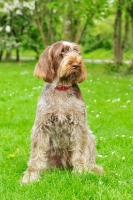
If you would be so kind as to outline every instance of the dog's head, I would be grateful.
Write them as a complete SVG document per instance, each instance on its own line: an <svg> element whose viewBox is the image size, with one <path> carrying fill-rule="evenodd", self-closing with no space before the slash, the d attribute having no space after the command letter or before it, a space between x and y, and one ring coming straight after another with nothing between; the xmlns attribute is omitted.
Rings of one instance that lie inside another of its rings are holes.
<svg viewBox="0 0 133 200"><path fill-rule="evenodd" d="M84 64L82 59L80 50L80 46L74 43L62 41L59 41L48 47L46 49L42 54L40 57L38 62L35 67L34 75L40 78L43 78L45 82L47 82L51 83L55 78L59 80L61 82L68 82L75 83L73 82L79 83L83 81L86 77L86 72Z"/></svg>

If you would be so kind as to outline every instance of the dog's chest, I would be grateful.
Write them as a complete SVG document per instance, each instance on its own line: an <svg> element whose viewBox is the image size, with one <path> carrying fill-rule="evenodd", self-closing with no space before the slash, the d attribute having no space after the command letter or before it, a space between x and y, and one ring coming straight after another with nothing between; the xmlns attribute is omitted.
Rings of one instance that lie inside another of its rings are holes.
<svg viewBox="0 0 133 200"><path fill-rule="evenodd" d="M74 96L68 97L64 95L63 97L63 94L61 98L52 99L52 97L48 98L44 101L41 102L39 106L43 116L42 121L44 129L49 135L54 147L67 148L69 145L71 141L74 136L73 134L77 134L73 131L78 125L82 126L85 122L85 105L83 101L79 100Z"/></svg>
<svg viewBox="0 0 133 200"><path fill-rule="evenodd" d="M52 111L51 113L47 115L46 126L48 126L49 133L52 140L55 146L62 148L65 148L69 146L70 142L74 136L73 134L75 134L74 130L80 123L81 125L81 121L85 119L85 108L82 103L82 105L80 105L80 102L65 102L60 101L59 100L58 105L53 106L51 110Z"/></svg>

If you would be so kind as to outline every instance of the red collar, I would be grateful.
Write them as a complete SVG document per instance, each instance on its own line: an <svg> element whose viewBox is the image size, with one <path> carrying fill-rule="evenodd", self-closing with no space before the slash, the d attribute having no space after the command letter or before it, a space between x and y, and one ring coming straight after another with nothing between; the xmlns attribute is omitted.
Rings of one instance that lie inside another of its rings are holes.
<svg viewBox="0 0 133 200"><path fill-rule="evenodd" d="M65 91L71 88L73 86L56 86L55 89L61 91Z"/></svg>

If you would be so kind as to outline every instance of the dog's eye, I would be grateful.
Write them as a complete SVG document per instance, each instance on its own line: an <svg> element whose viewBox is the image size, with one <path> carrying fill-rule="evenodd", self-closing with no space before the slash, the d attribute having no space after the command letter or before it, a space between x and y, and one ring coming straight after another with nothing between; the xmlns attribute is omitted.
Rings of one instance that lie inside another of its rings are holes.
<svg viewBox="0 0 133 200"><path fill-rule="evenodd" d="M69 51L69 47L67 46L62 49L62 54L67 53Z"/></svg>
<svg viewBox="0 0 133 200"><path fill-rule="evenodd" d="M80 51L75 48L74 51L80 55L82 54L79 52Z"/></svg>
<svg viewBox="0 0 133 200"><path fill-rule="evenodd" d="M68 51L68 49L64 49L63 53L67 53Z"/></svg>
<svg viewBox="0 0 133 200"><path fill-rule="evenodd" d="M63 50L65 51L64 52L66 53L70 50L67 48Z"/></svg>
<svg viewBox="0 0 133 200"><path fill-rule="evenodd" d="M64 54L64 52L62 52L61 51L60 56L63 56Z"/></svg>
<svg viewBox="0 0 133 200"><path fill-rule="evenodd" d="M63 55L68 52L68 49L63 49L61 53L60 54L61 56L65 56Z"/></svg>

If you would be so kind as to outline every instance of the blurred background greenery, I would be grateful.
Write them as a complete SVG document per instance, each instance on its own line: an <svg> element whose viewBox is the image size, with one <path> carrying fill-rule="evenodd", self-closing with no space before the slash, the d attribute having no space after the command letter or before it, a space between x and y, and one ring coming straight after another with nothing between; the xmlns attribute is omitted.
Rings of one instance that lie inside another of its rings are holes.
<svg viewBox="0 0 133 200"><path fill-rule="evenodd" d="M130 68L131 72L133 69L133 0L62 0L64 1L56 0L5 0L7 1L1 0L0 3L0 60L15 58L19 62L22 56L25 57L31 57L38 58L41 52L49 45L59 40L73 41L82 45L84 58L94 59L95 58L112 60L118 70L124 59L125 60L129 60Z"/></svg>

